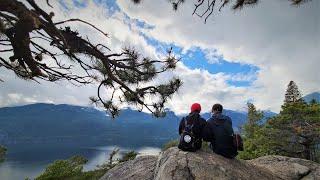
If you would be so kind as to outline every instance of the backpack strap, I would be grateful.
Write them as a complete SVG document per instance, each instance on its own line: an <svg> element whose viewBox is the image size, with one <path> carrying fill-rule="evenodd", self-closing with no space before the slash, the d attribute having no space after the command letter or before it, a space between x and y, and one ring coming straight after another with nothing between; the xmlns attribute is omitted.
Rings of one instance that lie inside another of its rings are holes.
<svg viewBox="0 0 320 180"><path fill-rule="evenodd" d="M187 125L187 118L184 118L185 127L187 127L188 123Z"/></svg>
<svg viewBox="0 0 320 180"><path fill-rule="evenodd" d="M188 125L188 118L186 116L184 119L185 123L185 127L189 126ZM193 127L195 122L194 122L190 125L192 130Z"/></svg>

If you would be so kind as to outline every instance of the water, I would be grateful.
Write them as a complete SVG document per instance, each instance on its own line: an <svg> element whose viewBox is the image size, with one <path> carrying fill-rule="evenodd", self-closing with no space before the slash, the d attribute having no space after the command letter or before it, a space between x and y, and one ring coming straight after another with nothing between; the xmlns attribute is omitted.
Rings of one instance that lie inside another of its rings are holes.
<svg viewBox="0 0 320 180"><path fill-rule="evenodd" d="M127 151L132 150L138 151L140 155L151 154L157 154L160 152L160 148L152 147L127 148L115 146L100 146L96 147L61 147L57 148L47 147L38 148L28 147L13 151L7 155L7 160L0 164L0 180L22 180L28 177L33 179L43 172L46 166L51 163L55 160L60 159L66 159L74 155L82 155L88 159L88 163L84 167L85 170L90 170L95 169L97 165L101 165L107 161L109 157L110 152L116 148L120 149L119 154L114 158L119 158L121 154Z"/></svg>

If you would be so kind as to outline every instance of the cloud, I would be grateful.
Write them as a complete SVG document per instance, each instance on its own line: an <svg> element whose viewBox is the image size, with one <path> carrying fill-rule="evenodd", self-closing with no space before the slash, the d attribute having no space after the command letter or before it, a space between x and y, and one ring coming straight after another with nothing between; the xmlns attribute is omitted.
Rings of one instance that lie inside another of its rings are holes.
<svg viewBox="0 0 320 180"><path fill-rule="evenodd" d="M208 63L212 64L219 63L219 61L223 59L223 58L222 54L219 54L216 49L207 49L205 50L204 51L206 60L207 58Z"/></svg>
<svg viewBox="0 0 320 180"><path fill-rule="evenodd" d="M14 105L18 105L22 103L23 104L28 104L40 102L51 103L53 103L53 101L46 99L48 100L42 99L38 99L38 97L37 96L29 97L25 97L21 94L17 93L9 93L5 95L4 94L1 98L0 96L1 101L5 104Z"/></svg>
<svg viewBox="0 0 320 180"><path fill-rule="evenodd" d="M247 87L238 87L230 85L226 82L232 78L232 76L222 73L218 73L214 74L210 73L206 70L200 69L196 69L192 70L180 63L177 68L174 72L175 75L180 77L184 83L183 85L177 94L176 93L170 102L169 100L168 106L176 112L181 114L189 112L190 106L193 103L197 102L201 104L204 112L209 112L213 104L217 103L221 103L228 109L243 110L248 99L247 93L248 89Z"/></svg>
<svg viewBox="0 0 320 180"><path fill-rule="evenodd" d="M177 113L185 113L189 111L189 106L195 102L201 103L204 110L209 111L213 103L222 103L226 108L242 110L245 106L247 101L252 99L259 108L278 111L283 100L283 96L287 83L294 79L305 94L314 91L319 91L320 77L318 71L319 61L319 20L317 13L319 6L319 1L313 1L298 8L291 7L285 2L273 0L263 1L257 6L236 13L224 8L222 13L210 18L206 25L201 19L191 15L194 6L189 1L176 12L172 11L172 6L166 1L158 1L146 0L138 6L123 0L117 1L121 11L108 7L102 3L95 3L91 1L86 1L86 7L76 6L70 1L59 1L69 3L65 6L57 1L51 2L55 8L51 9L44 1L36 2L49 11L55 11L54 21L64 20L68 18L79 18L90 22L109 34L110 38L105 38L85 25L78 23L70 23L71 28L75 28L82 34L88 35L91 41L105 44L115 51L119 51L123 46L132 46L136 48L144 55L159 59L167 45L173 44L183 49L182 53L188 53L188 57L193 57L193 52L201 50L205 55L207 60L212 64L220 63L221 59L231 62L238 62L242 64L252 64L260 69L256 72L231 74L223 73L211 73L205 69L192 69L181 62L175 71L162 74L153 83L159 83L164 82L174 76L180 77L184 83L182 87L166 105ZM7 71L1 71L0 76L5 82L0 84L0 106L23 104L33 102L47 102L89 105L88 97L96 94L96 84L77 87L66 82L50 83L41 81L41 84L20 80ZM240 87L228 82L250 82L250 86Z"/></svg>
<svg viewBox="0 0 320 180"><path fill-rule="evenodd" d="M207 53L207 58L209 62L219 62L216 57L223 56L223 60L255 65L260 69L256 79L248 90L253 100L260 108L278 111L283 101L283 96L287 83L291 80L295 80L304 94L320 90L319 88L320 76L318 70L320 56L319 52L320 46L320 19L318 13L320 5L320 1L312 1L297 8L289 5L288 1L279 1L275 0L263 1L258 5L251 8L246 8L241 11L233 12L226 7L221 13L213 15L205 25L202 19L191 15L192 11L194 7L191 1L186 2L177 12L173 12L169 2L163 1L156 2L149 0L145 0L140 6L135 6L123 0L118 0L120 8L132 18L140 19L154 26L153 29L144 30L145 34L158 40L165 43L172 43L185 49L191 49L194 47L198 47Z"/></svg>

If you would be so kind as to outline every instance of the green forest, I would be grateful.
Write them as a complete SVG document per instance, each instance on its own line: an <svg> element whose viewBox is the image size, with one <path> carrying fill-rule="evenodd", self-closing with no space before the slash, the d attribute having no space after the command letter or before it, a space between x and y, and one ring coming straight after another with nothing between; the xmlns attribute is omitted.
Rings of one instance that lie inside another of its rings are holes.
<svg viewBox="0 0 320 180"><path fill-rule="evenodd" d="M245 150L239 154L239 159L251 159L267 155L281 155L306 159L318 162L320 161L320 104L315 100L306 103L301 97L301 94L296 84L292 80L288 86L285 96L284 104L281 107L280 113L276 116L269 119L265 122L262 122L263 112L255 107L253 103L248 103L248 118L246 123L243 128L243 133Z"/></svg>

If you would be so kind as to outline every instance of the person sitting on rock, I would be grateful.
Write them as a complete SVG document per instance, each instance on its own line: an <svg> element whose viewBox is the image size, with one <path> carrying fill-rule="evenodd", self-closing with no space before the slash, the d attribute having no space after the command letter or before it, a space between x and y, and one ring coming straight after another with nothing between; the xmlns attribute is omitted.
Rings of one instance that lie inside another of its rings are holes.
<svg viewBox="0 0 320 180"><path fill-rule="evenodd" d="M179 128L180 141L178 147L180 149L184 151L189 151L194 152L197 150L201 149L202 143L202 134L204 129L206 125L206 120L201 117L200 114L201 109L201 105L197 103L193 103L191 107L191 111L189 115L183 118L180 123Z"/></svg>
<svg viewBox="0 0 320 180"><path fill-rule="evenodd" d="M235 147L233 142L233 138L234 132L232 126L232 122L231 118L227 116L222 114L223 108L224 107L220 104L214 104L212 108L212 113L213 113L212 117L208 120L206 126L204 130L203 135L204 140L210 142L210 147L213 151L214 152L227 158L232 158L236 157L237 153L237 149Z"/></svg>

